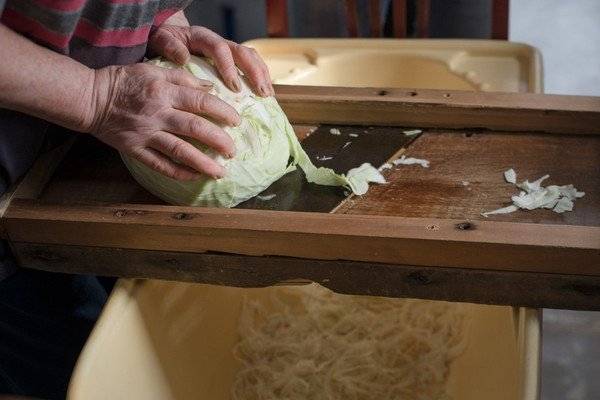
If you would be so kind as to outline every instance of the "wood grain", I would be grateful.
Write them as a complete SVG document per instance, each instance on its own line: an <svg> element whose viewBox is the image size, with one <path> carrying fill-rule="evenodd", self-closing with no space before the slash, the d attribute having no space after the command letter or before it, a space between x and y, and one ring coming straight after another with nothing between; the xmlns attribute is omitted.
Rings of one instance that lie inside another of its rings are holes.
<svg viewBox="0 0 600 400"><path fill-rule="evenodd" d="M309 194L304 202L294 200L294 189L284 182L276 189L281 202L245 204L255 210L219 210L166 206L139 187L125 169L117 153L95 142L81 142L71 151L37 200L14 200L2 220L21 264L43 269L252 286L301 279L315 279L340 292L415 297L549 307L590 308L597 304L600 270L600 209L598 187L598 136L570 133L598 133L599 99L574 97L515 97L511 95L456 92L278 87L282 103L297 122L308 124L345 118L357 126L337 126L343 135L330 135L328 125L314 132L309 126L296 130L312 158L333 156L316 162L342 172L365 160L377 165L411 141L401 133L404 127L445 125L457 129L464 123L470 130L425 131L406 151L409 156L429 158L432 168L408 167L387 172L390 184L372 187L367 197L347 199L332 215L324 214L343 199L343 190L328 188L334 196ZM575 211L561 216L548 212L519 213L482 220L478 213L501 206L513 189L502 181L502 171L513 166L522 178L534 179L549 172L552 184L572 183L589 194L576 202ZM270 207L280 210L314 210L322 213L308 213L257 210ZM511 134L482 130L499 126L519 133ZM396 125L370 129L360 124ZM557 135L536 134L540 127ZM461 183L469 180L470 191Z"/></svg>
<svg viewBox="0 0 600 400"><path fill-rule="evenodd" d="M369 16L370 34L372 38L378 38L382 36L382 30L381 9L381 5L379 0L369 0Z"/></svg>
<svg viewBox="0 0 600 400"><path fill-rule="evenodd" d="M431 4L430 0L417 0L417 37L422 38L427 38L429 35L429 28L430 18Z"/></svg>
<svg viewBox="0 0 600 400"><path fill-rule="evenodd" d="M0 198L0 220L3 216L13 199L18 198L37 198L53 175L56 169L71 148L74 142L74 137L57 146L40 154L26 175L19 181L7 190ZM8 237L2 226L0 226L0 239L5 239Z"/></svg>
<svg viewBox="0 0 600 400"><path fill-rule="evenodd" d="M285 256L311 259L364 261L414 265L474 268L552 273L570 273L584 275L600 275L600 227L589 227L480 221L476 223L460 220L413 218L255 210L219 209L145 205L70 205L68 209L63 206L16 199L6 212L4 222L11 242L24 242L171 251L198 252L212 251L246 255Z"/></svg>
<svg viewBox="0 0 600 400"><path fill-rule="evenodd" d="M509 4L510 4L509 0L492 0L492 20L491 35L492 39L501 40L507 40L509 31Z"/></svg>
<svg viewBox="0 0 600 400"><path fill-rule="evenodd" d="M348 37L358 37L358 21L357 0L345 0L346 17L346 21L348 32Z"/></svg>
<svg viewBox="0 0 600 400"><path fill-rule="evenodd" d="M402 128L378 127L335 126L323 125L302 141L302 146L316 166L330 168L339 173L346 173L351 169L367 162L378 167L385 163L394 154L395 149L402 148L411 142L414 138L403 135ZM347 197L345 188L324 186L308 183L303 172L299 169L281 178L264 191L262 195L276 195L272 200L264 201L258 196L241 204L236 208L293 211L329 212ZM329 132L333 127L341 131L341 135L334 135Z"/></svg>
<svg viewBox="0 0 600 400"><path fill-rule="evenodd" d="M341 261L310 261L291 258L238 256L230 255L134 250L127 249L15 243L22 264L38 269L57 272L78 273L87 273L92 270L100 275L174 280L243 287L264 287L286 282L304 280L317 282L339 293L413 298L546 308L600 310L600 276L586 276L531 273L381 264Z"/></svg>
<svg viewBox="0 0 600 400"><path fill-rule="evenodd" d="M288 13L287 6L287 0L266 0L267 26L267 30L269 37L288 37L289 35Z"/></svg>
<svg viewBox="0 0 600 400"><path fill-rule="evenodd" d="M517 173L518 181L528 180L533 181L546 174L551 176L544 184L573 184L578 190L586 192L586 196L576 200L574 211L559 214L546 210L520 211L511 214L490 216L488 220L556 224L600 226L600 136L586 137L570 135L523 135L494 133L462 135L450 132L425 132L405 151L407 156L430 160L430 169L417 166L401 166L383 172L390 184L379 186L373 186L366 195L354 198L344 203L337 212L362 215L386 215L474 220L482 220L481 212L494 210L510 204L510 196L518 194L519 190L504 180L503 172L512 167Z"/></svg>
<svg viewBox="0 0 600 400"><path fill-rule="evenodd" d="M127 170L117 152L91 138L81 138L63 161L60 167L39 198L44 202L60 204L94 203L166 204L136 183ZM411 142L415 138L405 136L399 128L336 127L343 133L339 136L328 133L332 126L324 126L318 129L313 126L296 126L296 132L303 144L304 149L317 166L325 166L343 174L367 161L377 166L383 164L398 149ZM263 195L276 194L274 200L266 201L255 198L241 204L240 208L329 212L346 197L343 188L321 186L307 183L302 171L298 170L285 176L263 192Z"/></svg>
<svg viewBox="0 0 600 400"><path fill-rule="evenodd" d="M393 24L394 36L397 38L405 38L407 35L407 4L406 0L393 0L392 13L393 11Z"/></svg>
<svg viewBox="0 0 600 400"><path fill-rule="evenodd" d="M458 91L362 88L351 88L296 86L279 85L276 89L278 100L291 121L295 123L308 124L316 123L423 127L460 129L468 128L523 132L537 131L551 133L576 134L600 134L600 97L549 95L526 93L502 93Z"/></svg>

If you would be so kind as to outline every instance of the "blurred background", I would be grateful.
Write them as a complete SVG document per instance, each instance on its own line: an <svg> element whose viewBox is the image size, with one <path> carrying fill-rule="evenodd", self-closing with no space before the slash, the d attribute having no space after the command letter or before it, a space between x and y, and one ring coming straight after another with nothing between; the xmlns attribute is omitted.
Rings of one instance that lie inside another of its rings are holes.
<svg viewBox="0 0 600 400"><path fill-rule="evenodd" d="M595 0L510 0L509 40L529 44L541 51L544 61L545 93L589 95L600 96L600 0ZM600 399L600 313L551 310L544 310L543 334L542 399L547 400L571 400ZM265 0L196 0L187 10L188 19L196 25L204 25L238 42L266 36ZM431 0L429 36L433 38L489 38L491 22L491 0ZM290 37L341 37L347 35L344 2L339 0L288 0ZM368 36L367 0L357 0L362 12L359 13L359 36ZM382 1L382 14L384 22L389 12L386 1ZM409 21L414 15L414 3L408 0ZM408 36L414 35L415 26L408 24Z"/></svg>

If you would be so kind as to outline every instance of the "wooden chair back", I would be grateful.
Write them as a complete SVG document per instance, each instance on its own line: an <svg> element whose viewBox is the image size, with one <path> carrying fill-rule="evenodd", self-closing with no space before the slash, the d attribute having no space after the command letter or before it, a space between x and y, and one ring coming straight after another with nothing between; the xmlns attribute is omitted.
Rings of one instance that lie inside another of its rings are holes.
<svg viewBox="0 0 600 400"><path fill-rule="evenodd" d="M289 37L289 32L287 0L266 0L268 33L269 37ZM493 39L508 40L509 0L492 0L492 19L491 36ZM407 34L407 0L392 0L393 35L397 38L405 38ZM416 37L425 38L429 37L430 11L431 7L430 0L417 0L416 19ZM371 37L382 37L381 7L380 0L369 0L369 31ZM359 26L358 21L358 7L357 0L344 0L345 4L348 33L349 37L358 37Z"/></svg>

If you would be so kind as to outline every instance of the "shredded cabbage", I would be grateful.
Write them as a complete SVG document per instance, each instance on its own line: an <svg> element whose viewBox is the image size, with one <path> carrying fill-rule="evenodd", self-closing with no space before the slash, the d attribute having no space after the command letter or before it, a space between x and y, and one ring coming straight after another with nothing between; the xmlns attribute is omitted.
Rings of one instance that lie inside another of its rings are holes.
<svg viewBox="0 0 600 400"><path fill-rule="evenodd" d="M227 159L203 145L187 138L187 140L226 168L227 173L225 177L217 180L204 176L195 181L187 182L174 180L155 171L122 153L122 157L130 172L139 183L153 194L167 202L180 205L223 207L232 207L259 194L277 180L298 166L304 171L308 181L321 185L346 187L356 194L361 195L367 192L369 182L385 183L385 180L378 170L368 163L349 171L348 175L336 174L332 169L315 167L301 146L286 116L274 98L262 98L253 94L245 81L239 94L228 89L220 79L217 71L207 60L193 56L191 61L183 67L199 78L211 81L215 85L211 92L235 108L241 116L242 122L239 127L224 127L225 131L233 138L236 150L235 158ZM179 66L162 59L148 61L155 65L166 68L179 68Z"/></svg>
<svg viewBox="0 0 600 400"><path fill-rule="evenodd" d="M506 214L514 212L520 209L527 210L533 210L541 208L550 209L559 214L568 211L572 211L574 207L574 201L578 198L585 196L585 192L579 192L572 184L560 186L554 185L543 187L542 183L551 176L545 175L533 182L526 180L517 184L517 174L512 168L504 172L504 176L506 181L513 184L521 190L519 194L511 197L513 204L493 211L485 212L481 214L485 217L496 214Z"/></svg>
<svg viewBox="0 0 600 400"><path fill-rule="evenodd" d="M231 400L309 400L426 399L437 400L450 398L445 388L452 361L459 357L467 346L467 330L471 315L468 307L464 304L402 299L339 295L316 284L303 287L278 288L270 300L262 301L245 299L238 323L239 340L232 351L240 364L234 379L231 391Z"/></svg>

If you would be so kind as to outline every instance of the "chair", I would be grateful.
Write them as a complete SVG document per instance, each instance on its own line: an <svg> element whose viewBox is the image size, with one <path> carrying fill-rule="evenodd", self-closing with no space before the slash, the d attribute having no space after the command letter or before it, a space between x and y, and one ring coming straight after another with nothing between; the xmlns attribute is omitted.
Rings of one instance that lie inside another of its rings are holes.
<svg viewBox="0 0 600 400"><path fill-rule="evenodd" d="M287 0L266 0L268 33L269 37L289 37L287 4ZM492 39L508 40L509 0L492 0ZM392 0L392 11L393 33L396 38L405 38L407 34L407 0ZM420 38L429 38L430 0L417 0L416 36ZM371 37L382 37L382 24L380 18L380 0L369 0L369 24ZM358 37L358 9L356 0L345 0L348 31L350 37Z"/></svg>

